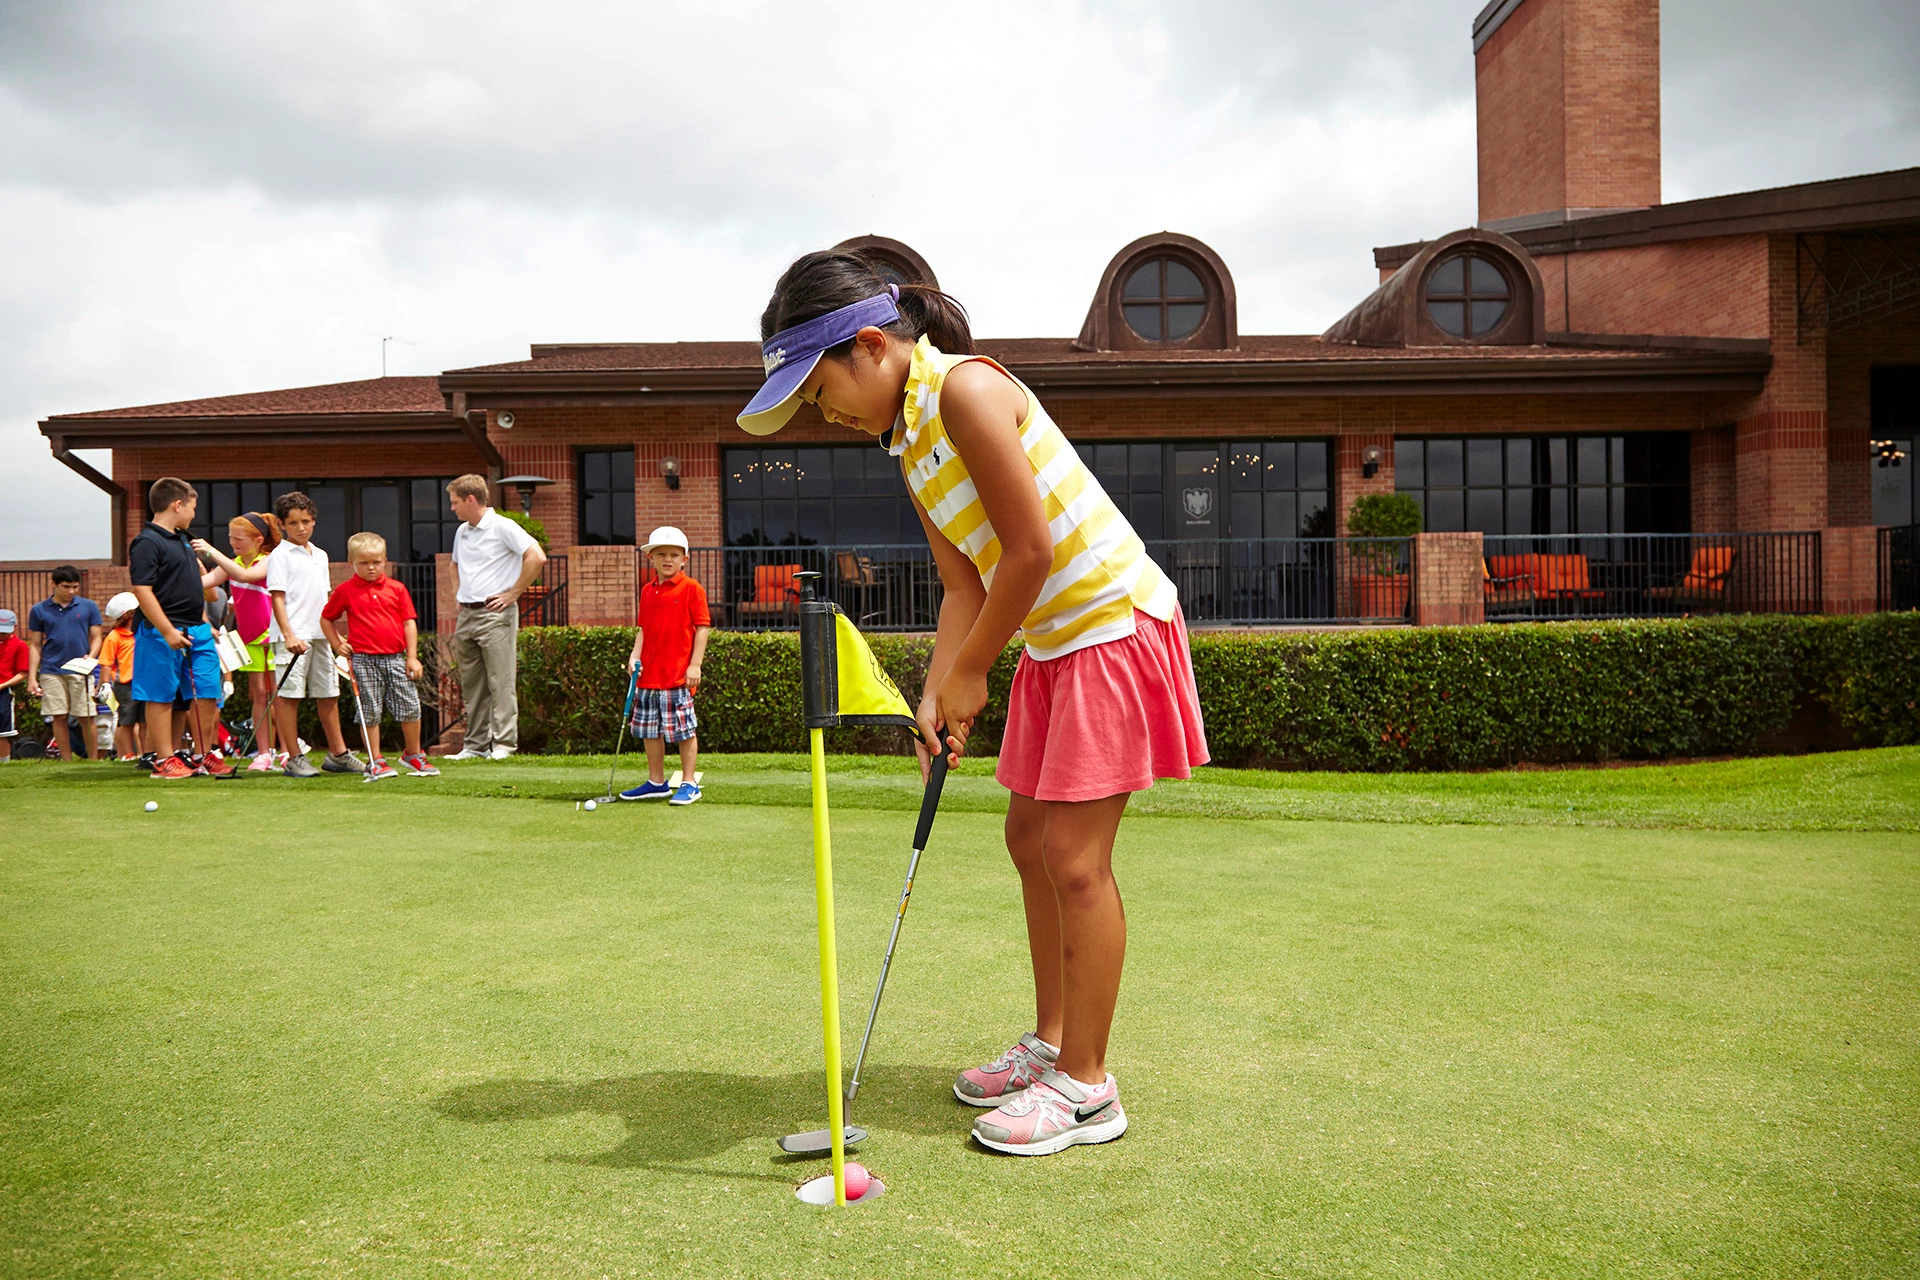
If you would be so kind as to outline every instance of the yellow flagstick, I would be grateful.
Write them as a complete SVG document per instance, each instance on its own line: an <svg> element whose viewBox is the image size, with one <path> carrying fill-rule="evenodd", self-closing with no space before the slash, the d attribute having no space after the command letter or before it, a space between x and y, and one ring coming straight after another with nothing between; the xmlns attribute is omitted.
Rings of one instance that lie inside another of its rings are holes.
<svg viewBox="0 0 1920 1280"><path fill-rule="evenodd" d="M820 963L828 1121L832 1144L832 1170L835 1206L846 1206L844 1117L841 1090L841 1047L830 829L823 729L810 729L814 864Z"/></svg>

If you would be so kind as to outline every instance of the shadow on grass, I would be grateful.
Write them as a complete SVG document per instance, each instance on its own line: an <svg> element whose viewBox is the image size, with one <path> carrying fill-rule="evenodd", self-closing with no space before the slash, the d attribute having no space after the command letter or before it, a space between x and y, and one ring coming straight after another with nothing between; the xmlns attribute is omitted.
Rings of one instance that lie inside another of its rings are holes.
<svg viewBox="0 0 1920 1280"><path fill-rule="evenodd" d="M688 1166L748 1142L764 1153L771 1167L811 1162L778 1153L774 1141L786 1133L824 1127L826 1102L822 1076L808 1071L767 1077L683 1070L570 1083L556 1080L497 1080L453 1090L432 1102L433 1109L447 1119L477 1124L544 1119L583 1113L618 1117L627 1128L627 1138L609 1151L587 1156L552 1156L553 1161L611 1168L639 1168L683 1174L791 1182L787 1173L745 1173ZM950 1094L951 1068L926 1066L873 1066L867 1071L851 1121L873 1129L964 1139L967 1126Z"/></svg>

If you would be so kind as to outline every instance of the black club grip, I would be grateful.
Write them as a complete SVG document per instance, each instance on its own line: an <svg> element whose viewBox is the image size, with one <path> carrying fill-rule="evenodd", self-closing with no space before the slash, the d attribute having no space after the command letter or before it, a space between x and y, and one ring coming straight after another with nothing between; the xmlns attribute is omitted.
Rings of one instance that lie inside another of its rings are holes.
<svg viewBox="0 0 1920 1280"><path fill-rule="evenodd" d="M943 748L933 756L912 847L918 851L925 851L949 767L950 741L943 726L936 732Z"/></svg>

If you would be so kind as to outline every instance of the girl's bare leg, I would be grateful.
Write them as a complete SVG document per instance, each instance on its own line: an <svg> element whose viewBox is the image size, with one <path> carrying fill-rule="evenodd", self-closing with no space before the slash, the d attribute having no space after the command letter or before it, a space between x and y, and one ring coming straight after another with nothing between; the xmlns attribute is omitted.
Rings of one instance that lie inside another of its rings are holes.
<svg viewBox="0 0 1920 1280"><path fill-rule="evenodd" d="M273 678L270 672L252 672L250 676L250 689L255 730L254 752L273 752L276 737L273 710Z"/></svg>
<svg viewBox="0 0 1920 1280"><path fill-rule="evenodd" d="M1016 795L1011 799L1006 829L1009 850L1022 879L1036 991L1036 1034L1060 1047L1059 1069L1079 1080L1096 1084L1105 1078L1105 1057L1124 961L1126 934L1124 910L1111 868L1112 848L1129 796L1124 794L1088 802L1043 802Z"/></svg>
<svg viewBox="0 0 1920 1280"><path fill-rule="evenodd" d="M1044 862L1043 849L1048 804L1015 793L1011 796L1005 827L1007 847L1020 876L1028 931L1035 990L1035 1034L1054 1046L1060 1045L1063 1023L1060 924L1059 904Z"/></svg>

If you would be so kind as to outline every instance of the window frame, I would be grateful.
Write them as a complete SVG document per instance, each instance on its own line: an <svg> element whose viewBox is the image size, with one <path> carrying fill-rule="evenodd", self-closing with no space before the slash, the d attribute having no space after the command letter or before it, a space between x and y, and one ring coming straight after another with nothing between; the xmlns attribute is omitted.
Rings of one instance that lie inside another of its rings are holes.
<svg viewBox="0 0 1920 1280"><path fill-rule="evenodd" d="M574 452L575 508L575 543L579 545L604 546L637 546L636 492L637 488L637 449L633 444L593 448L576 448ZM607 500L609 529L604 537L589 536L589 502L596 495ZM590 489L586 481L588 457L604 455L608 459L609 482L605 490ZM624 494L629 531L623 538L618 532L621 494ZM618 482L622 474L618 462L623 453L626 461L624 472L626 486L623 490Z"/></svg>
<svg viewBox="0 0 1920 1280"><path fill-rule="evenodd" d="M1430 266L1422 285L1422 302L1428 320L1450 339L1465 342L1483 342L1498 331L1510 318L1518 293L1505 265L1492 255L1476 252L1469 247L1444 254ZM1473 278L1475 262L1484 263L1499 277L1503 290L1497 294L1480 294L1475 291ZM1442 270L1455 261L1461 263L1461 285L1460 290L1435 294L1436 279ZM1434 303L1460 305L1463 323L1461 332L1455 332L1442 323L1434 310ZM1489 325L1476 330L1474 322L1474 303L1496 301L1503 303L1500 313Z"/></svg>
<svg viewBox="0 0 1920 1280"><path fill-rule="evenodd" d="M1212 315L1215 301L1206 271L1177 254L1161 252L1133 261L1116 281L1117 299L1121 321L1132 335L1140 341L1158 346L1170 346L1191 340L1203 331ZM1177 265L1193 275L1199 286L1198 294L1174 294L1169 292L1168 269L1169 265ZM1201 311L1190 328L1179 336L1169 337L1171 308L1192 306L1198 303ZM1148 268L1158 269L1157 290L1152 296L1130 297L1128 290L1134 279ZM1160 336L1148 336L1135 325L1131 312L1135 309L1155 308L1157 312Z"/></svg>

